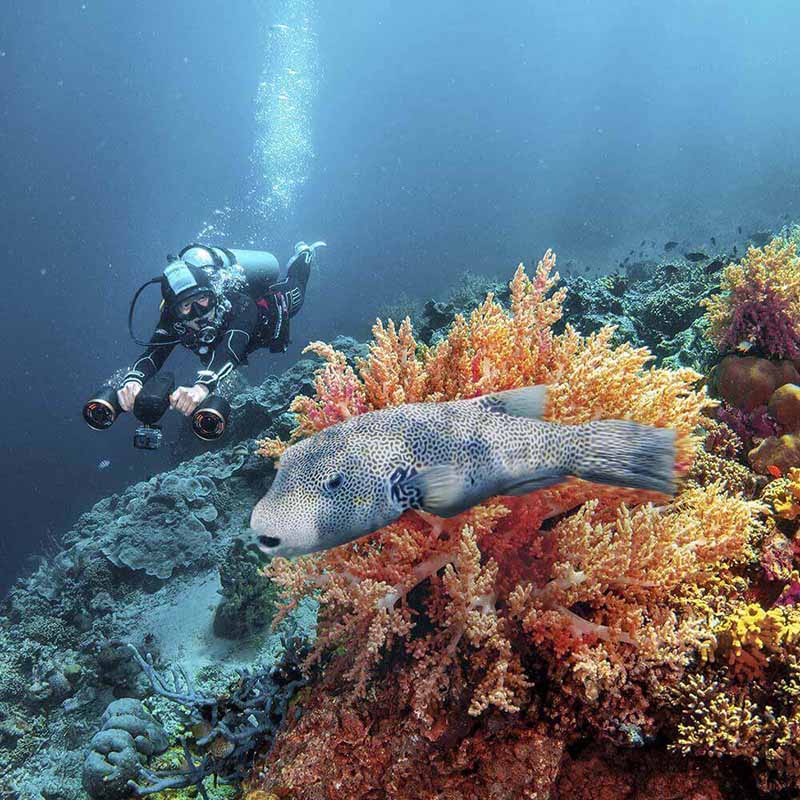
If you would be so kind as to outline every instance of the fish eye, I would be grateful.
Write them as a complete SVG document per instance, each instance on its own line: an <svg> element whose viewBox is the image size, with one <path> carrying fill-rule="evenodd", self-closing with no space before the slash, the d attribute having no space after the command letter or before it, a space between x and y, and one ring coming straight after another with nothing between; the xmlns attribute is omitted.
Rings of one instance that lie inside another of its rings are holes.
<svg viewBox="0 0 800 800"><path fill-rule="evenodd" d="M343 481L343 475L340 473L329 478L325 481L323 485L323 489L327 492L333 492L337 490L342 485Z"/></svg>
<svg viewBox="0 0 800 800"><path fill-rule="evenodd" d="M279 546L281 542L280 538L270 536L262 535L258 537L259 544L263 547L268 548L273 548Z"/></svg>

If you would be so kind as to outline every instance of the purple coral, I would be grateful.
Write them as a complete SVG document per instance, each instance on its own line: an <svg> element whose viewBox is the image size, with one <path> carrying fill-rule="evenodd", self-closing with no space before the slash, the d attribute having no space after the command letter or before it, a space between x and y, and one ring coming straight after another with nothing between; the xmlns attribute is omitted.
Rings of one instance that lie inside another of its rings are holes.
<svg viewBox="0 0 800 800"><path fill-rule="evenodd" d="M729 328L721 344L721 350L734 349L743 342L750 342L767 355L775 357L793 359L800 358L800 331L798 331L798 321L793 320L789 312L789 305L786 299L780 296L769 286L763 286L755 298L745 299L733 303L733 317Z"/></svg>
<svg viewBox="0 0 800 800"><path fill-rule="evenodd" d="M750 412L746 412L723 401L716 411L717 420L731 428L748 450L752 447L754 439L762 439L778 435L779 431L778 425L767 412L766 406L760 406Z"/></svg>

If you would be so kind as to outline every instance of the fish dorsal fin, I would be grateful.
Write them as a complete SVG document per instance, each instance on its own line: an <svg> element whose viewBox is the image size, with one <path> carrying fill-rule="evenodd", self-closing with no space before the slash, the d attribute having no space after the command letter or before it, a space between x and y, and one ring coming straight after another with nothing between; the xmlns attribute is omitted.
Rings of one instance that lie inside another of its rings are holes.
<svg viewBox="0 0 800 800"><path fill-rule="evenodd" d="M546 407L548 394L548 385L536 385L498 392L476 398L476 402L483 410L494 413L502 413L514 416L535 419L540 419Z"/></svg>
<svg viewBox="0 0 800 800"><path fill-rule="evenodd" d="M457 515L470 506L464 504L464 492L462 475L455 466L448 464L430 466L421 470L410 481L412 488L417 491L418 502L422 510L441 517L449 517Z"/></svg>

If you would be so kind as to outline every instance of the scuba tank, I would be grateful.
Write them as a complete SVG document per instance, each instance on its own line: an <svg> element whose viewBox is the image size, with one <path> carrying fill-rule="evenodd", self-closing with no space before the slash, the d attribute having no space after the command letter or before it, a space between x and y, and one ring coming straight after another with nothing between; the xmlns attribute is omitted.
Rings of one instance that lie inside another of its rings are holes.
<svg viewBox="0 0 800 800"><path fill-rule="evenodd" d="M220 269L233 267L238 264L242 269L249 288L250 295L255 299L266 295L270 287L278 281L280 274L280 267L277 258L270 252L227 248L194 243L182 248L177 257L189 265L200 267L212 266Z"/></svg>

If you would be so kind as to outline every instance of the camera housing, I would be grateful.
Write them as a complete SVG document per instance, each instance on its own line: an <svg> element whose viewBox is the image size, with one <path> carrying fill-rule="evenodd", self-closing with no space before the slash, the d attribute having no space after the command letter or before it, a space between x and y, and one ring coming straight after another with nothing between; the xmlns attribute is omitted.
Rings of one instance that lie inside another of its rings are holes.
<svg viewBox="0 0 800 800"><path fill-rule="evenodd" d="M142 425L135 430L133 440L133 446L138 449L155 450L161 446L163 435L160 426Z"/></svg>
<svg viewBox="0 0 800 800"><path fill-rule="evenodd" d="M154 377L144 385L136 398L133 409L134 416L144 424L135 431L133 439L133 446L138 449L154 450L159 448L163 437L161 429L157 424L169 407L169 398L175 387L175 381L173 373L165 372Z"/></svg>

